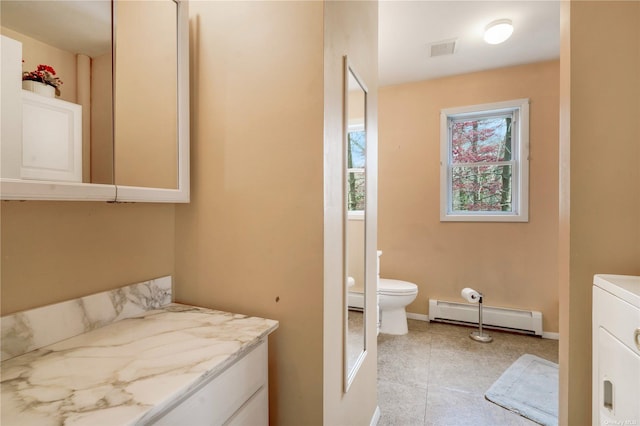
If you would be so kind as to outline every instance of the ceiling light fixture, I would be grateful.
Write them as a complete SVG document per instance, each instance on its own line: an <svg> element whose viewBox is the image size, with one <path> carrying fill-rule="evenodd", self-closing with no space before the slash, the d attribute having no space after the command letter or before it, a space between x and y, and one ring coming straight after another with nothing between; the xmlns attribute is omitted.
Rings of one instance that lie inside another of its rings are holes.
<svg viewBox="0 0 640 426"><path fill-rule="evenodd" d="M511 36L513 32L513 28L512 21L508 19L501 19L492 22L486 26L484 35L484 39L486 43L493 44L499 44L507 40Z"/></svg>

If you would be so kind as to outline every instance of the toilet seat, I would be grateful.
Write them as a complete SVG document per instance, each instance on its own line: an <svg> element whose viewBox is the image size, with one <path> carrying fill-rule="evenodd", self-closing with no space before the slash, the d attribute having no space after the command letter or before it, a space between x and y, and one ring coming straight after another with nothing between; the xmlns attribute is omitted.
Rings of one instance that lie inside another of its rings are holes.
<svg viewBox="0 0 640 426"><path fill-rule="evenodd" d="M382 295L410 295L417 294L418 288L416 284L404 281L392 279L379 278L377 294Z"/></svg>

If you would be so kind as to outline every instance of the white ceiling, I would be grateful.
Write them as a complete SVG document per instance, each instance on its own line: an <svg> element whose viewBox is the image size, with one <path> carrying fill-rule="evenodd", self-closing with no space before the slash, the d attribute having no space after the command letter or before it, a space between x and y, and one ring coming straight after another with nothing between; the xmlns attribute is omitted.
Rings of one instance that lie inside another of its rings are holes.
<svg viewBox="0 0 640 426"><path fill-rule="evenodd" d="M489 1L478 0L464 1L451 0L445 1L423 1L381 0L379 6L379 77L381 86L397 84L521 64L559 58L560 34L560 0L511 1L507 0ZM499 19L511 19L514 25L514 33L510 39L499 45L488 45L481 39L486 24ZM431 43L457 39L455 53L447 56L429 57Z"/></svg>
<svg viewBox="0 0 640 426"><path fill-rule="evenodd" d="M80 53L93 57L102 55L111 49L111 6L110 1L104 0L61 1L39 0L14 1L10 0L0 0L1 23L8 28L69 52Z"/></svg>

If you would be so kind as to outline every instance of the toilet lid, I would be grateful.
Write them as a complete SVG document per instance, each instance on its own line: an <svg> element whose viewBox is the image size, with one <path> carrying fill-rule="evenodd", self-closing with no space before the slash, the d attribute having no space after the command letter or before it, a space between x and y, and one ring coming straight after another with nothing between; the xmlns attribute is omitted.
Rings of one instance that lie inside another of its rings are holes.
<svg viewBox="0 0 640 426"><path fill-rule="evenodd" d="M391 295L398 294L413 294L417 293L418 289L416 284L404 281L391 279L380 278L378 286L378 294L387 294Z"/></svg>

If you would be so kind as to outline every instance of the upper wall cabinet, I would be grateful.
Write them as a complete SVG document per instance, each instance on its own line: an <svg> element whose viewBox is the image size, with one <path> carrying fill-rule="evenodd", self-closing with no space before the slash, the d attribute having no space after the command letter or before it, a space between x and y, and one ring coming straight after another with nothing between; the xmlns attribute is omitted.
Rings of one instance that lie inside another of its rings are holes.
<svg viewBox="0 0 640 426"><path fill-rule="evenodd" d="M7 200L80 200L178 202L189 202L189 159L188 2L179 0L89 0L63 1L3 0L1 4L2 44L2 115L0 196Z"/></svg>

